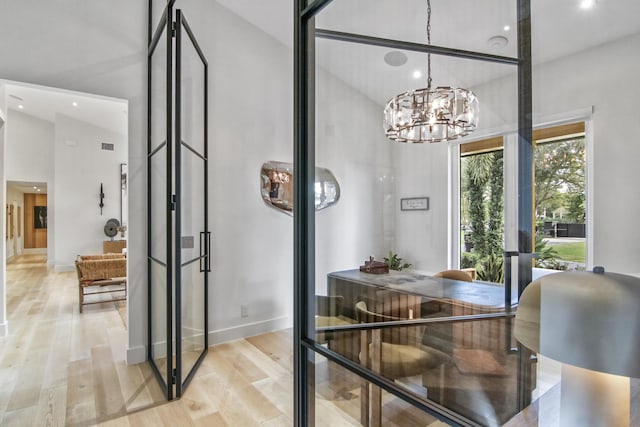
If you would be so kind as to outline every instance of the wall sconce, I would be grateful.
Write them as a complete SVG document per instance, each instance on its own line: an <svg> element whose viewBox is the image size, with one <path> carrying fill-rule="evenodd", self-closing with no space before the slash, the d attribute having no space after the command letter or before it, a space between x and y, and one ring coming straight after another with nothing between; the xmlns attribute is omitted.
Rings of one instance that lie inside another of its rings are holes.
<svg viewBox="0 0 640 427"><path fill-rule="evenodd" d="M595 267L593 273L574 271L547 275L531 283L522 294L516 314L514 334L518 341L531 350L563 363L561 383L560 426L628 426L630 422L630 377L640 377L640 278L614 273L605 273L603 267Z"/></svg>
<svg viewBox="0 0 640 427"><path fill-rule="evenodd" d="M99 206L101 211L101 215L103 214L103 210L104 204L103 200L104 200L103 184L101 182L100 189L100 202Z"/></svg>

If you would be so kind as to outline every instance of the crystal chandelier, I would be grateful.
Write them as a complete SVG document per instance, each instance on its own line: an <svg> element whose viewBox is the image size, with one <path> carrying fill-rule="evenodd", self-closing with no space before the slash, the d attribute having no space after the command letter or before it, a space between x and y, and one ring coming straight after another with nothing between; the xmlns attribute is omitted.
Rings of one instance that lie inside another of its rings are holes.
<svg viewBox="0 0 640 427"><path fill-rule="evenodd" d="M419 89L397 95L387 102L384 112L384 127L386 136L390 139L399 142L416 143L450 141L468 135L477 127L479 106L478 101L474 93L466 89L461 88L441 87L431 88L432 81L431 74L431 54L428 54L428 69L427 88ZM431 45L431 0L427 0L427 43Z"/></svg>

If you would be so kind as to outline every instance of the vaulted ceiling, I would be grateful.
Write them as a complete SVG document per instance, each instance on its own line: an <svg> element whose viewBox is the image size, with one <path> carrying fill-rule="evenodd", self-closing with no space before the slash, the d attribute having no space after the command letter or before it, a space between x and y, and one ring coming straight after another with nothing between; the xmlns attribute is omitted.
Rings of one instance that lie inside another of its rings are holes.
<svg viewBox="0 0 640 427"><path fill-rule="evenodd" d="M640 32L640 2L636 0L595 0L591 8L581 8L582 0L532 0L532 57L534 64L540 64ZM432 0L432 44L436 45L513 57L517 56L517 39L516 35L517 15L515 0ZM425 85L426 55L406 52L407 62L397 68L385 63L384 56L390 49L318 39L316 58L318 64L381 104L399 92ZM316 27L320 28L422 43L426 43L426 0L334 0L316 18ZM291 0L217 0L223 5L287 46L293 46L293 13ZM435 85L456 85L470 88L515 71L513 66L433 56L432 73ZM423 76L416 80L412 75L419 70Z"/></svg>

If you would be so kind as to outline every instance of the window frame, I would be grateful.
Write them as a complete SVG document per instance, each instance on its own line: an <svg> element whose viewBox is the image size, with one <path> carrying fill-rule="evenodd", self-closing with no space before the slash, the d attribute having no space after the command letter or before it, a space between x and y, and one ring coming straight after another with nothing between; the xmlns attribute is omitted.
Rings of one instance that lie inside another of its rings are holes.
<svg viewBox="0 0 640 427"><path fill-rule="evenodd" d="M504 251L518 251L517 222L518 218L517 207L518 172L517 167L518 158L517 147L517 129L511 127L508 131L498 132L488 132L474 139L449 146L449 217L448 268L459 268L461 259L460 231L461 209L461 178L461 157L494 151L502 144L504 164ZM536 144L575 137L583 136L585 141L585 192L586 214L586 270L593 267L593 163L593 143L591 110L580 113L572 113L570 117L553 122L546 121L534 126L532 141L534 151ZM535 230L535 212L532 212L533 222L533 230ZM535 186L535 176L531 181ZM516 273L511 277L518 277Z"/></svg>

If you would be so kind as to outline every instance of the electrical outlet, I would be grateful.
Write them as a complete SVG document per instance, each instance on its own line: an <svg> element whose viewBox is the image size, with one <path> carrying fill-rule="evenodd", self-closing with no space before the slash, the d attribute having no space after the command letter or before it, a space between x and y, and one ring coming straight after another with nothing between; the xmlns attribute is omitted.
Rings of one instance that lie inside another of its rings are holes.
<svg viewBox="0 0 640 427"><path fill-rule="evenodd" d="M246 305L241 305L241 317L246 318L244 317L248 317L248 306Z"/></svg>

